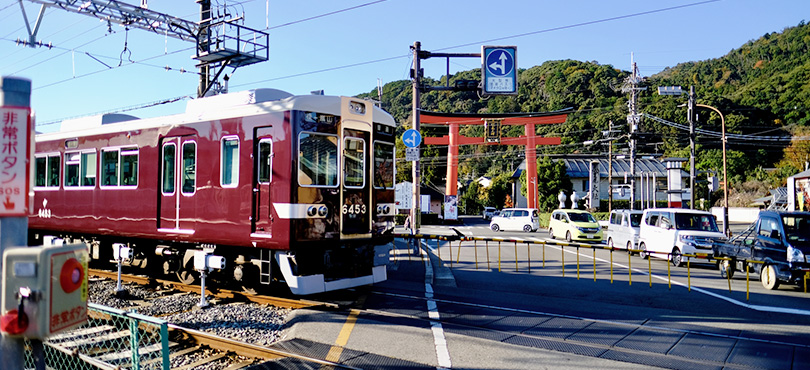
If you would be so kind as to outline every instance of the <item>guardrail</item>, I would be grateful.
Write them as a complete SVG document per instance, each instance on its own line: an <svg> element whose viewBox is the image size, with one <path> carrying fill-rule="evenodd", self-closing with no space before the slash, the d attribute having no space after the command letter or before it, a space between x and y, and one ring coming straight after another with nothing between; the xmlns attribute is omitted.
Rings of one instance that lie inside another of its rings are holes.
<svg viewBox="0 0 810 370"><path fill-rule="evenodd" d="M530 273L532 268L532 261L546 269L546 262L559 260L547 260L546 246L560 247L560 257L561 273L564 278L566 273L565 262L566 248L576 248L576 276L579 281L581 274L580 249L591 249L593 253L593 280L597 281L597 265L596 250L607 250L610 254L609 266L610 282L614 283L614 259L613 252L618 251L626 251L628 284L632 285L633 260L631 253L640 253L646 251L635 249L628 250L615 248L601 244L556 241L538 241L491 237L470 237L459 235L403 234L394 234L395 237L409 239L409 246L413 246L410 240L416 239L420 246L423 239L428 245L435 239L437 257L452 269L454 264L453 243L456 242L455 264L460 264L462 248L473 247L475 270L479 269L479 249L483 246L486 257L487 270L491 270L490 249L490 243L497 243L497 269L499 273L504 268L501 253L504 243L514 248L515 258L514 272L519 272L522 264L526 272ZM731 259L723 257L715 257L708 253L697 253L695 254L680 254L685 260L687 276L687 289L691 292L691 263L693 259L714 263ZM672 289L672 276L671 265L672 253L656 253L657 256L667 256L662 261L666 261L668 289ZM647 257L647 274L649 278L649 286L652 287L653 274L652 269L652 257ZM446 242L450 258L446 262L442 255L442 249L439 242ZM746 268L746 300L750 299L750 278L748 268ZM532 246L541 248L539 259L532 259ZM521 261L518 257L519 245L526 248L525 258ZM807 281L809 277L807 273L804 277L804 292L807 293ZM736 259L742 262L764 264L760 261ZM726 273L730 292L732 293L731 276ZM411 256L412 248L409 248L409 259Z"/></svg>

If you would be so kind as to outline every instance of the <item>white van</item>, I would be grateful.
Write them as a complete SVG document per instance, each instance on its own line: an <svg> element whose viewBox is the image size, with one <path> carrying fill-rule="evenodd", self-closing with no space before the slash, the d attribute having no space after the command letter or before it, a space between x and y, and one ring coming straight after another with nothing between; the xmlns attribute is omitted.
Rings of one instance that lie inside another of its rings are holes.
<svg viewBox="0 0 810 370"><path fill-rule="evenodd" d="M607 231L607 244L610 248L627 249L625 250L637 249L638 241L643 211L639 210L629 210L623 209L621 210L612 210L609 216Z"/></svg>
<svg viewBox="0 0 810 370"><path fill-rule="evenodd" d="M725 240L724 234L719 231L714 217L711 213L697 210L669 208L665 209L650 209L644 210L640 227L639 242L639 249L642 257L652 256L668 259L676 266L680 266L683 262L683 254L699 254L711 257L713 240Z"/></svg>
<svg viewBox="0 0 810 370"><path fill-rule="evenodd" d="M535 232L540 228L539 219L539 212L537 209L529 208L508 208L502 210L499 215L493 216L490 225L491 231L512 230L521 230L527 232Z"/></svg>

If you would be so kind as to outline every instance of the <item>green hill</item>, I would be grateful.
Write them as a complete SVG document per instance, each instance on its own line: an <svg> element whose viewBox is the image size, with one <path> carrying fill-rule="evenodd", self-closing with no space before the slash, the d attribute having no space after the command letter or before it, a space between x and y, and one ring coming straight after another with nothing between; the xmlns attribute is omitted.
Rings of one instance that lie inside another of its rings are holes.
<svg viewBox="0 0 810 370"><path fill-rule="evenodd" d="M686 108L677 106L686 102L686 97L657 96L657 86L680 85L687 91L690 85L695 86L698 103L714 106L724 113L728 133L775 135L788 135L810 124L810 56L810 26L803 22L778 33L767 34L715 59L682 63L647 78L643 85L648 88L639 95L640 111L681 124L687 124ZM572 108L567 123L538 129L544 135L562 137L563 146L539 148L540 154L607 153L606 145L582 146L583 141L602 139L610 121L626 134L627 94L621 92L621 87L629 72L593 62L563 60L549 62L519 71L519 96L481 99L476 92L429 92L422 95L423 110L457 113L543 112ZM764 176L761 169L774 167L783 157L787 143L774 141L728 140L729 176L737 183ZM460 150L459 178L472 178L512 171L523 158L522 147L500 146L464 146ZM640 142L639 155L688 156L688 133L644 118L640 131L656 134ZM410 127L411 81L396 81L384 85L381 105L393 115L403 130ZM698 134L698 170L719 169L721 161L720 139ZM443 185L446 148L429 148L424 152L426 184ZM720 132L720 118L707 110L698 110L697 128ZM480 70L469 70L450 76L451 84L458 79L480 79ZM483 127L471 126L461 129L466 136L483 135ZM430 136L447 134L445 128L423 127L423 133ZM400 177L410 178L409 162L400 162ZM504 128L503 136L515 136L522 134L519 127ZM613 152L627 151L626 140L616 140ZM443 80L424 79L425 85L445 85ZM378 98L375 90L361 97ZM786 174L798 168L781 168Z"/></svg>

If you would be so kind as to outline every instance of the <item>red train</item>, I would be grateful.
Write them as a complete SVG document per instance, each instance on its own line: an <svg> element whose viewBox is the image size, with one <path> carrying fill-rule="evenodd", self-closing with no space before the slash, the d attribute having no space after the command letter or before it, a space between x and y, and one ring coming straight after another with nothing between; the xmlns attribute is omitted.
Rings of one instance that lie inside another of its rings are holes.
<svg viewBox="0 0 810 370"><path fill-rule="evenodd" d="M259 89L192 100L183 114L149 119L120 115L106 117L114 123L99 122L36 136L34 213L29 220L31 243L41 242L47 236L88 242L92 259L105 263L113 259L113 243L123 243L134 249L135 256L127 262L131 267L147 269L150 274L176 274L183 282L193 282L198 275L193 268L194 251L211 250L227 259L226 269L218 277L252 290L275 281L285 281L294 294L310 294L384 281L395 216L394 196L395 122L391 116L368 101L353 98L315 95L294 96L276 89Z"/></svg>

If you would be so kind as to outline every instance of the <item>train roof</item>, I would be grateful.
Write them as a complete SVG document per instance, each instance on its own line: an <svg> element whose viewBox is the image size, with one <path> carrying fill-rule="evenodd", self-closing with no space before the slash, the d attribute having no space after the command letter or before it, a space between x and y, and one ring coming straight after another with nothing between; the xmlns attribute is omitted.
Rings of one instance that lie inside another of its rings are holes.
<svg viewBox="0 0 810 370"><path fill-rule="evenodd" d="M280 112L292 110L306 111L337 115L341 115L342 96L310 95L294 95L277 89L254 89L250 90L193 99L187 103L186 112L173 115L142 119L133 116L116 114L87 117L64 121L60 132L37 134L38 140L55 140L83 136L179 125L209 120L214 120L257 115L272 112ZM373 122L395 127L395 122L392 116L367 100L357 99L372 107Z"/></svg>

